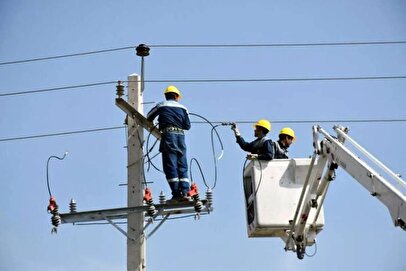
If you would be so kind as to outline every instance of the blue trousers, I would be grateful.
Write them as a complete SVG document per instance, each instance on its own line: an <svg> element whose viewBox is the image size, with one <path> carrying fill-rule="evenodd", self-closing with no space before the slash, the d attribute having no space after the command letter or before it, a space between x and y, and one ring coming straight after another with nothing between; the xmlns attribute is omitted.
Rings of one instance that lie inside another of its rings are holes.
<svg viewBox="0 0 406 271"><path fill-rule="evenodd" d="M187 192L189 192L190 188L188 176L188 169L186 151L185 137L183 133L175 132L167 132L162 134L160 146L160 150L162 154L162 159L163 169L169 184L172 191L172 196L177 197L186 196Z"/></svg>

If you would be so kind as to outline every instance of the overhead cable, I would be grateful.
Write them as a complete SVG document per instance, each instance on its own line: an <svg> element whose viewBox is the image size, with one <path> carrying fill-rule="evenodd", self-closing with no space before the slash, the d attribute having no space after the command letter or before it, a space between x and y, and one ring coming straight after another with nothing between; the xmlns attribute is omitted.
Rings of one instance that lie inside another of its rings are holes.
<svg viewBox="0 0 406 271"><path fill-rule="evenodd" d="M406 117L401 119L356 119L318 120L275 120L271 121L272 123L285 124L296 124L319 123L381 123L406 122ZM54 133L25 136L16 137L0 138L0 142L13 141L31 139L49 137L70 135L74 134L91 133L112 130L123 129L127 127L123 125L121 126L105 127L103 128L87 129ZM238 124L252 124L256 122L256 120L242 120L238 121L232 121ZM190 123L197 124L207 124L203 121L193 121ZM228 121L211 121L212 124L220 124Z"/></svg>
<svg viewBox="0 0 406 271"><path fill-rule="evenodd" d="M6 65L24 63L40 61L56 59L72 57L89 55L94 54L104 53L116 51L126 50L135 48L135 46L125 46L127 47L122 47L107 49L99 50L84 52L68 54L52 56L36 58L25 59L21 60L17 60L4 62L0 62L0 65Z"/></svg>
<svg viewBox="0 0 406 271"><path fill-rule="evenodd" d="M116 81L108 81L104 82L92 83L78 85L64 86L60 87L48 88L39 89L23 91L16 91L4 93L0 93L0 97L9 96L21 95L26 94L33 94L37 93L50 92L63 90L79 88L90 87L98 86L102 85L115 84L118 82Z"/></svg>
<svg viewBox="0 0 406 271"><path fill-rule="evenodd" d="M126 127L124 126L113 126L115 127L110 127L91 129L73 131L61 132L57 133L53 133L34 135L17 137L13 137L0 139L0 142L9 141L21 140L39 138L48 137L59 136L77 134L88 133L106 131L110 130L123 129Z"/></svg>
<svg viewBox="0 0 406 271"><path fill-rule="evenodd" d="M372 45L381 45L402 44L406 44L406 41L361 41L359 42L324 42L312 43L267 43L259 44L261 43L243 44L231 44L227 43L223 44L149 44L148 46L152 48L228 48L251 47L302 47L325 46L349 46ZM89 55L95 54L106 53L117 51L127 50L136 48L136 44L132 46L128 46L106 49L75 53L52 56L33 58L18 60L0 62L0 66L6 65L17 64L56 59Z"/></svg>
<svg viewBox="0 0 406 271"><path fill-rule="evenodd" d="M362 42L330 42L308 43L274 43L254 44L256 43L250 44L154 44L147 45L152 48L154 47L157 48L217 48L254 47L301 47L324 46L345 46L368 45L378 45L401 44L406 44L406 41L368 41Z"/></svg>
<svg viewBox="0 0 406 271"><path fill-rule="evenodd" d="M406 79L406 75L396 75L392 76L369 76L347 77L320 77L298 78L258 78L236 79L170 79L148 80L144 80L144 82L153 83L221 83L262 82L282 82L325 81L339 81L362 80L387 80L402 79ZM108 81L104 82L100 82L77 85L57 87L53 88L47 88L31 90L21 91L0 91L0 97L9 96L21 95L26 94L33 94L45 92L49 92L56 91L79 88L89 87L112 84L116 84L118 81ZM120 82L132 82L123 80Z"/></svg>

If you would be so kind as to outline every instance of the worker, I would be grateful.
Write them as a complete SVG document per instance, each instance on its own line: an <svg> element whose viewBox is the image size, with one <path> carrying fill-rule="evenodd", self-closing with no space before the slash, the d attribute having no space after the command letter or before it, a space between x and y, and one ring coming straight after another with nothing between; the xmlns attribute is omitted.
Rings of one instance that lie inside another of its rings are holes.
<svg viewBox="0 0 406 271"><path fill-rule="evenodd" d="M154 107L150 111L147 115L147 120L152 121L158 116L159 129L161 132L161 140L159 150L162 154L162 162L165 175L172 192L172 199L176 200L181 199L187 199L187 194L190 189L190 185L188 177L188 169L186 153L186 148L184 130L189 130L191 126L187 108L178 102L181 97L180 91L174 86L168 86L164 92L165 97L165 101L159 103Z"/></svg>
<svg viewBox="0 0 406 271"><path fill-rule="evenodd" d="M240 133L235 123L231 127L232 131L233 130L236 137L236 141L239 145L244 151L251 152L247 155L247 159L272 160L274 157L273 144L272 140L268 139L266 136L271 130L271 124L268 120L262 119L257 121L254 125L254 136L257 138L251 142L246 142Z"/></svg>
<svg viewBox="0 0 406 271"><path fill-rule="evenodd" d="M283 127L279 133L279 139L278 141L274 143L273 149L274 159L287 159L288 157L288 150L287 150L290 146L296 139L294 132L291 128L287 127L284 128Z"/></svg>

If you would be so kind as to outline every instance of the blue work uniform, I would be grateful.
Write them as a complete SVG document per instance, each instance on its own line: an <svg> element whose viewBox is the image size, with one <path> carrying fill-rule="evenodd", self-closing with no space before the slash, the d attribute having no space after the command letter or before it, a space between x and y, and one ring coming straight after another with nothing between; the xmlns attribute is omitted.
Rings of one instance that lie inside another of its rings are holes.
<svg viewBox="0 0 406 271"><path fill-rule="evenodd" d="M184 130L189 130L191 126L187 108L179 103L175 100L169 100L158 103L147 115L147 120L152 121L158 116L159 129L162 133L159 151L162 153L162 159L163 169L172 192L173 197L180 197L185 196L190 189L190 185L188 177L188 169L186 153L186 148Z"/></svg>
<svg viewBox="0 0 406 271"><path fill-rule="evenodd" d="M272 160L274 157L274 142L266 137L258 138L255 140L251 142L246 142L242 136L237 136L236 141L243 150L249 152L253 154L258 154L258 159L263 160Z"/></svg>

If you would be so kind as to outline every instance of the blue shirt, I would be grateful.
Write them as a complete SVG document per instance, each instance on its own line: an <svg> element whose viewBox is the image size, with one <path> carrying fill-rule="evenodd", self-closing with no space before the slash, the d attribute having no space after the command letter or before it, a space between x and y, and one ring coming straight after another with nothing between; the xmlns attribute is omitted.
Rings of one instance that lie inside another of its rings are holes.
<svg viewBox="0 0 406 271"><path fill-rule="evenodd" d="M159 129L161 130L167 127L175 127L186 130L189 130L191 126L187 108L174 100L169 100L158 103L154 108L152 108L147 115L147 120L152 121L158 116Z"/></svg>
<svg viewBox="0 0 406 271"><path fill-rule="evenodd" d="M274 157L274 150L273 146L274 142L266 137L258 138L255 140L251 142L246 142L242 136L237 136L237 142L242 149L253 154L258 154L258 159L263 160L272 160Z"/></svg>

